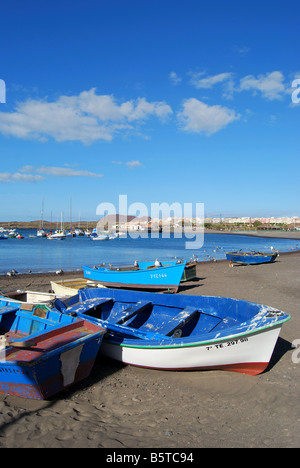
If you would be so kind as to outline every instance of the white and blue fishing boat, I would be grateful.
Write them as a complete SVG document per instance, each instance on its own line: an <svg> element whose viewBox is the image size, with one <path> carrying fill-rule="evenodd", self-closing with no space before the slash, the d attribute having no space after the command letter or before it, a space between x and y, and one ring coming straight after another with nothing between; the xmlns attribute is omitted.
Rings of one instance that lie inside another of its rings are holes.
<svg viewBox="0 0 300 468"><path fill-rule="evenodd" d="M0 301L0 393L33 399L47 399L73 384L89 376L106 330L89 320L76 318L60 313L56 310L51 310L47 305L22 303L1 296Z"/></svg>
<svg viewBox="0 0 300 468"><path fill-rule="evenodd" d="M92 240L95 241L106 241L110 239L109 235L107 234L100 234L96 236L92 236Z"/></svg>
<svg viewBox="0 0 300 468"><path fill-rule="evenodd" d="M246 265L254 264L273 263L277 257L278 254L273 252L271 253L267 253L252 251L245 251L239 250L241 251L229 252L226 253L226 258L232 263L230 264L236 263Z"/></svg>
<svg viewBox="0 0 300 468"><path fill-rule="evenodd" d="M154 262L140 262L130 266L98 266L91 267L83 266L83 273L85 278L97 282L106 287L123 288L151 290L168 290L177 292L186 264L186 262L160 262L157 260Z"/></svg>
<svg viewBox="0 0 300 468"><path fill-rule="evenodd" d="M131 365L164 370L209 370L213 369L234 371L251 375L259 374L267 368L283 324L290 319L289 315L272 307L224 297L215 297L180 295L110 289L85 289L79 291L79 294L66 301L56 299L55 306L62 312L90 320L94 323L104 327L107 331L104 337L100 352L109 357Z"/></svg>

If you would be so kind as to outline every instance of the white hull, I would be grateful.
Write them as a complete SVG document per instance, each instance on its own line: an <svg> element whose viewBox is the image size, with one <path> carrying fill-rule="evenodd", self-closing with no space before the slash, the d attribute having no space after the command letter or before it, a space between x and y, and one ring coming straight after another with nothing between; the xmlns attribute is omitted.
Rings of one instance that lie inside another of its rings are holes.
<svg viewBox="0 0 300 468"><path fill-rule="evenodd" d="M54 235L49 235L48 234L47 239L52 240L62 240L66 238L66 235L56 234L52 234Z"/></svg>
<svg viewBox="0 0 300 468"><path fill-rule="evenodd" d="M38 230L37 233L37 237L47 237L47 235L46 231L42 230Z"/></svg>
<svg viewBox="0 0 300 468"><path fill-rule="evenodd" d="M57 282L51 281L51 288L57 296L72 296L77 294L79 289L90 287L105 287L101 285L82 278L78 278L73 280L65 281L61 281Z"/></svg>
<svg viewBox="0 0 300 468"><path fill-rule="evenodd" d="M254 375L263 372L268 365L278 338L281 329L281 325L258 332L255 332L238 337L234 336L217 341L196 344L192 346L179 346L151 348L150 346L138 347L120 346L103 341L101 351L106 356L131 365L164 370L191 370L212 369L229 370Z"/></svg>

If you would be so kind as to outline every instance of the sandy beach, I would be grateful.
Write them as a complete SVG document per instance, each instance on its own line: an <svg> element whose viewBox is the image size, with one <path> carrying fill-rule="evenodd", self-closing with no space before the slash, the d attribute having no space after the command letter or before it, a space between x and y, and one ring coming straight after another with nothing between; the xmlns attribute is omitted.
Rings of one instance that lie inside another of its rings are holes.
<svg viewBox="0 0 300 468"><path fill-rule="evenodd" d="M300 339L300 252L280 254L274 264L229 267L229 261L201 263L197 266L198 279L183 284L178 294L212 295L232 297L269 305L289 313L292 318L283 327L269 367L263 374L254 377L230 372L215 371L205 372L169 372L149 370L124 365L99 356L91 376L86 380L48 401L27 400L9 396L0 396L0 448L42 447L57 448L107 448L116 450L126 448L185 448L237 447L292 448L300 445L300 363L293 362L292 357L300 357L292 346L294 340ZM2 294L18 289L49 291L51 278L57 279L56 274L32 275L0 276L0 287ZM63 274L64 278L81 276L77 272Z"/></svg>

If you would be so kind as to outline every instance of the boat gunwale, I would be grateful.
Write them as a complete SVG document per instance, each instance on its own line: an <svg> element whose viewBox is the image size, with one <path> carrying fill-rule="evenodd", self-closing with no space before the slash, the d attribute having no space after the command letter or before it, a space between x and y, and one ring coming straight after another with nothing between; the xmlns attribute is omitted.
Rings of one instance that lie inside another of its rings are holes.
<svg viewBox="0 0 300 468"><path fill-rule="evenodd" d="M91 270L97 272L108 274L112 274L113 276L122 274L133 274L135 275L142 272L144 273L148 272L152 273L154 271L156 272L160 270L172 269L176 269L179 267L185 267L186 263L185 260L184 262L173 265L168 265L156 267L152 269L148 269L130 270L112 270L108 268L103 267L97 268L90 267L85 265L82 267L84 272L84 269Z"/></svg>
<svg viewBox="0 0 300 468"><path fill-rule="evenodd" d="M88 318L95 323L98 323L107 330L107 334L104 337L104 342L108 344L113 344L117 346L144 349L171 349L204 346L208 344L217 343L264 332L269 329L279 327L281 328L283 324L291 319L290 315L284 312L284 318L267 323L262 326L249 329L235 333L228 334L212 338L208 340L195 341L198 335L176 338L166 336L165 338L160 337L156 339L130 338L119 337L112 334L117 332L113 330L110 333L109 326L109 321L93 318ZM234 326L227 329L228 332L235 330ZM85 314L77 314L81 317L86 316ZM132 329L138 333L140 329ZM119 332L127 333L125 329ZM246 329L247 325L242 326L244 327L238 327ZM209 332L204 335L202 336L207 336ZM130 331L129 326L127 331ZM192 342L186 342L192 340Z"/></svg>
<svg viewBox="0 0 300 468"><path fill-rule="evenodd" d="M38 365L49 360L54 356L63 352L65 352L79 346L83 343L83 344L96 339L103 339L106 333L106 331L103 326L103 329L89 333L88 329L84 336L79 336L71 340L64 344L57 345L56 347L34 357L34 353L36 352L40 353L40 350L33 347L32 348L28 348L27 353L32 353L33 355L32 359L27 361L20 359L8 360L0 361L0 366L10 367L17 366L30 368ZM10 352L15 353L19 352L19 350L8 344L6 348L6 352ZM38 334L34 334L26 336L26 340L31 340L40 336L42 334L36 333ZM59 330L59 328L55 328L55 331ZM81 324L82 328L85 325ZM89 322L88 319L84 321Z"/></svg>
<svg viewBox="0 0 300 468"><path fill-rule="evenodd" d="M274 255L275 259L278 255L278 253L257 252L253 252L237 251L233 251L229 252L225 252L225 255L238 256L242 256L249 257L247 256L256 257L273 257Z"/></svg>
<svg viewBox="0 0 300 468"><path fill-rule="evenodd" d="M205 346L211 344L222 342L240 338L248 335L252 335L262 333L269 329L281 328L282 324L290 320L290 316L281 321L273 323L260 328L256 328L249 331L238 333L240 334L227 335L219 338L215 338L208 341L202 341L189 343L185 343L181 342L180 344L174 343L174 339L165 346L162 339L160 342L160 345L152 345L149 339L149 346L145 345L136 345L124 343L114 343L113 341L104 339L105 344L112 344L123 347L127 347L141 349L168 349L187 348ZM140 342L147 342L141 339ZM182 337L181 340L185 340ZM190 338L189 336L185 338ZM178 341L180 338L177 338Z"/></svg>

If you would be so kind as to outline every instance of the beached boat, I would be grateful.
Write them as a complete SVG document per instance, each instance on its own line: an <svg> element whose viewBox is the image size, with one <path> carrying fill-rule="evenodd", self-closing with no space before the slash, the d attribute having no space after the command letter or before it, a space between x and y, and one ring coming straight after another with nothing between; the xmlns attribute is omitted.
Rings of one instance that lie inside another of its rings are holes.
<svg viewBox="0 0 300 468"><path fill-rule="evenodd" d="M42 292L36 291L27 290L23 290L17 289L19 290L8 292L4 299L9 299L21 304L25 303L34 304L50 304L58 297L64 296L59 294ZM0 295L0 300L3 299Z"/></svg>
<svg viewBox="0 0 300 468"><path fill-rule="evenodd" d="M128 364L149 368L168 370L204 370L213 369L234 371L251 375L259 374L267 368L283 324L291 318L288 314L267 306L230 298L165 294L111 289L81 289L78 295L65 302L57 299L54 305L62 312L75 314L107 329L100 352L109 357Z"/></svg>
<svg viewBox="0 0 300 468"><path fill-rule="evenodd" d="M50 309L45 305L20 304L3 296L0 301L0 393L34 399L47 399L73 384L89 376L105 332L102 327L90 321L69 316Z"/></svg>
<svg viewBox="0 0 300 468"><path fill-rule="evenodd" d="M194 260L193 262L186 263L185 267L181 280L181 282L185 282L193 280L197 278L196 268L197 264Z"/></svg>
<svg viewBox="0 0 300 468"><path fill-rule="evenodd" d="M256 264L270 263L274 262L278 254L276 253L251 252L241 251L234 252L226 252L226 258L232 263L230 264L236 263L245 265Z"/></svg>
<svg viewBox="0 0 300 468"><path fill-rule="evenodd" d="M131 266L113 266L105 267L101 266L92 268L87 266L83 266L83 271L84 277L90 280L98 282L107 287L138 289L150 289L157 290L162 289L177 292L184 270L186 262L176 263L178 262L144 262Z"/></svg>
<svg viewBox="0 0 300 468"><path fill-rule="evenodd" d="M51 281L51 288L55 296L72 296L78 294L78 290L91 287L97 287L104 288L104 286L99 283L94 282L83 278L75 278L70 280Z"/></svg>
<svg viewBox="0 0 300 468"><path fill-rule="evenodd" d="M89 280L85 278L76 278L69 280L51 281L51 289L56 296L70 296L78 294L79 289L91 288L92 287L104 288L105 286L100 283ZM191 281L196 278L196 263L192 264L187 264L184 270L181 282Z"/></svg>

